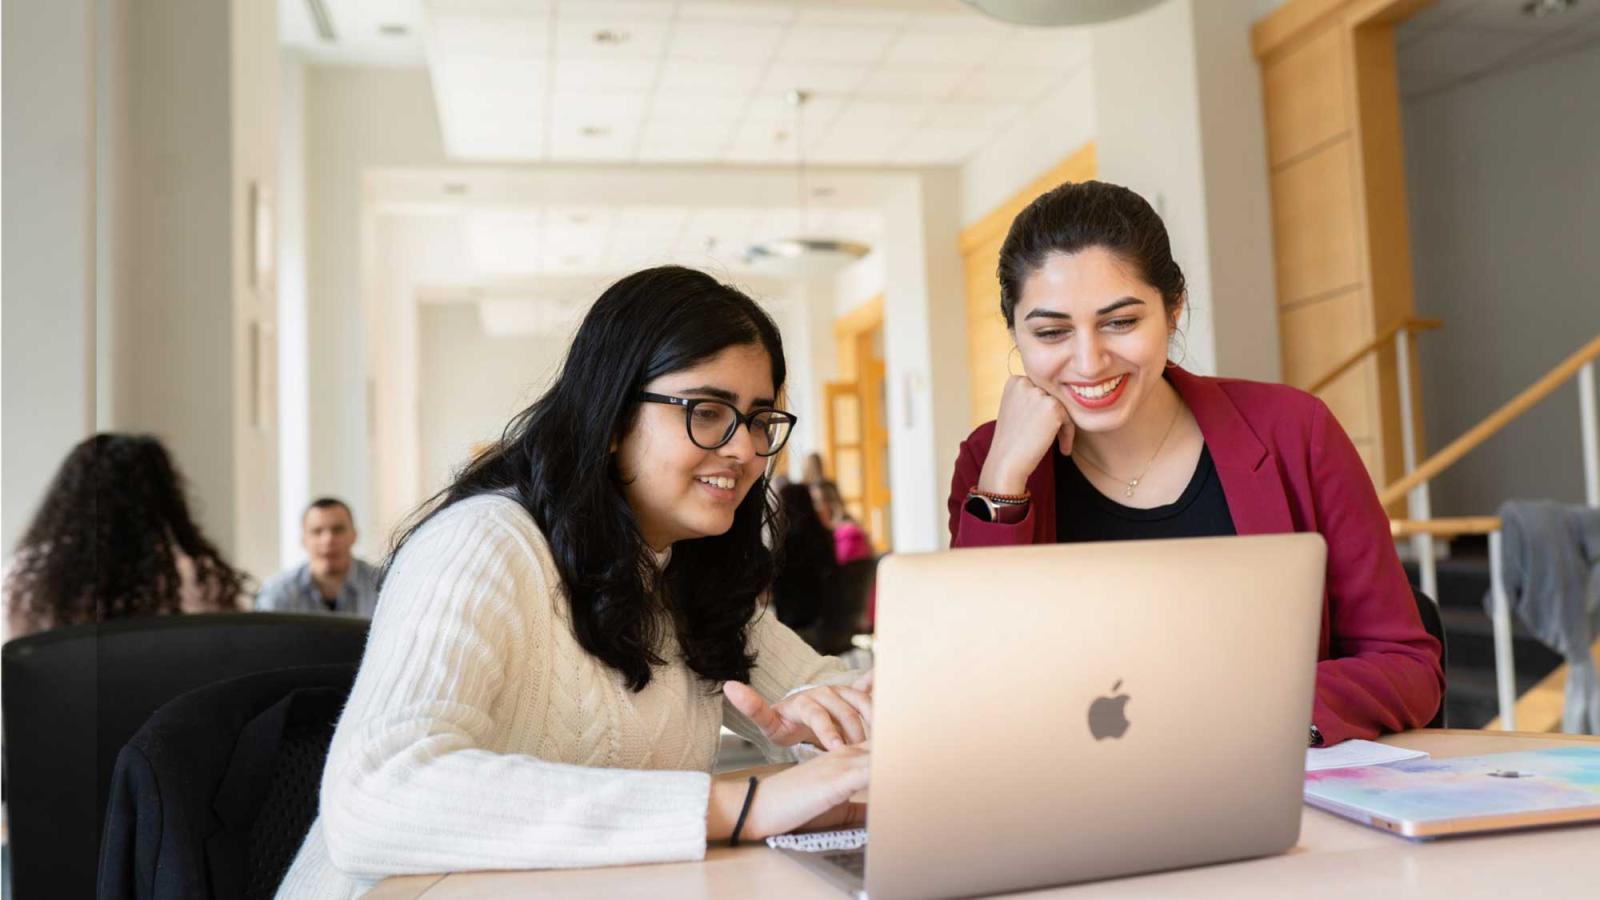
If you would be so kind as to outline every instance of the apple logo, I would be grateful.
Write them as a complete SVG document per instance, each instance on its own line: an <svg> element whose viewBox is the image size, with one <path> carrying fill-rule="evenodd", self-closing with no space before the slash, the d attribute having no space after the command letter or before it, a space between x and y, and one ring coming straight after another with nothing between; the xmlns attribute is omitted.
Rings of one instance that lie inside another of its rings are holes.
<svg viewBox="0 0 1600 900"><path fill-rule="evenodd" d="M1123 736L1130 724L1125 714L1125 707L1131 696L1117 693L1122 683L1120 678L1112 687L1113 696L1105 696L1095 699L1088 709L1088 722L1091 733L1097 741L1108 738L1119 738Z"/></svg>

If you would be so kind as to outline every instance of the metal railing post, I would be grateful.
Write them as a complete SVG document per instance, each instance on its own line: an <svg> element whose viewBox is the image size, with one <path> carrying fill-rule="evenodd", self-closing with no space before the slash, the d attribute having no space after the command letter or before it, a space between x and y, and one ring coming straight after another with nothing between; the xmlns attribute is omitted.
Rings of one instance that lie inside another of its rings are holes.
<svg viewBox="0 0 1600 900"><path fill-rule="evenodd" d="M1600 438L1597 434L1596 390L1595 379L1595 363L1591 360L1581 368L1578 374L1582 452L1584 470L1586 502L1591 508L1600 509Z"/></svg>
<svg viewBox="0 0 1600 900"><path fill-rule="evenodd" d="M1516 684L1512 640L1512 626L1508 598L1504 589L1502 559L1503 539L1501 530L1495 530L1488 535L1491 590L1493 608L1492 615L1496 677L1500 724L1502 730L1515 731Z"/></svg>
<svg viewBox="0 0 1600 900"><path fill-rule="evenodd" d="M1410 329L1403 326L1395 337L1396 358L1398 370L1400 415L1404 472L1408 474L1416 468L1417 443L1415 433L1410 358ZM1411 539L1413 552L1417 559L1422 592L1438 604L1436 549L1433 536L1429 534L1416 534ZM1431 501L1429 484L1425 481L1407 494L1408 516L1415 520L1431 520Z"/></svg>

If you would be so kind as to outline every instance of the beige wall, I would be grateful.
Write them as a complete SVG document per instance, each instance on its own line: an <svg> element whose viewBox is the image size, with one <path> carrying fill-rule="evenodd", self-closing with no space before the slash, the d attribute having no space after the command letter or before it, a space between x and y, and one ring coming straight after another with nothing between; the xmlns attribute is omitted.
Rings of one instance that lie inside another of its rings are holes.
<svg viewBox="0 0 1600 900"><path fill-rule="evenodd" d="M94 29L93 0L62 0L52 3L6 3L3 8L3 160L4 300L0 363L3 367L3 412L0 416L0 496L3 506L3 553L10 554L65 452L93 429L95 421L95 246L94 242L95 96L92 52Z"/></svg>
<svg viewBox="0 0 1600 900"><path fill-rule="evenodd" d="M305 129L306 309L309 352L305 377L308 387L309 493L345 497L363 522L375 519L370 487L375 450L369 439L367 348L363 335L361 214L363 172L379 166L438 165L445 162L429 77L424 69L307 66L304 76ZM381 554L386 535L375 527L364 528L358 551L371 558Z"/></svg>

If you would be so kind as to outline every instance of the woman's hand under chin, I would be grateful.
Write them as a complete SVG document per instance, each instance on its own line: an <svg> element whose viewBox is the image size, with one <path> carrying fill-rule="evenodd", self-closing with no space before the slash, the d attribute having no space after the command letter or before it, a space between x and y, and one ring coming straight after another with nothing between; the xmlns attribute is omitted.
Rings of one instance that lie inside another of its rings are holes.
<svg viewBox="0 0 1600 900"><path fill-rule="evenodd" d="M1054 443L1065 456L1071 453L1075 435L1075 426L1065 406L1025 376L1011 376L1004 388L992 444L978 481L977 489L998 494L1020 494L1027 490L1027 480Z"/></svg>

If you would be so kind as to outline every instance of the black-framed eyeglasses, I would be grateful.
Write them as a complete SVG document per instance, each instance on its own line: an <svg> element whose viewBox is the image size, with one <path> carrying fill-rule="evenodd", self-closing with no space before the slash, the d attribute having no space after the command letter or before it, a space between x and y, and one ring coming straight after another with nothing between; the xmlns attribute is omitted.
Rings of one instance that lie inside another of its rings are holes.
<svg viewBox="0 0 1600 900"><path fill-rule="evenodd" d="M684 398L648 392L640 392L637 397L642 401L684 407L686 428L692 442L704 450L715 450L727 444L733 437L738 427L743 424L748 428L756 455L768 458L780 452L790 435L797 418L791 413L773 409L756 409L744 415L733 405L724 401L707 398Z"/></svg>

